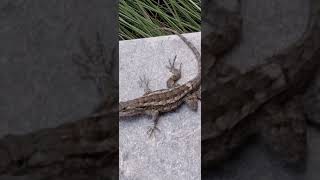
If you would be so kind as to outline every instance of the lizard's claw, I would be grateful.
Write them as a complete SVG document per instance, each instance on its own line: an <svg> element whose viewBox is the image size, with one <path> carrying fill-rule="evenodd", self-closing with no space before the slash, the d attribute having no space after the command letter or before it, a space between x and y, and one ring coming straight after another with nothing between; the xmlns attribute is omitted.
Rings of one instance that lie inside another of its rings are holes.
<svg viewBox="0 0 320 180"><path fill-rule="evenodd" d="M144 88L145 93L147 93L151 91L150 87L149 86L150 80L147 78L146 77L144 74L141 78L140 76L139 79L138 83L140 88Z"/></svg>
<svg viewBox="0 0 320 180"><path fill-rule="evenodd" d="M179 69L175 67L176 57L177 57L176 55L172 61L169 58L169 64L170 65L166 66L172 74L172 75L167 81L167 87L169 88L171 88L178 85L177 84L176 82L181 78L181 75L182 63L180 63Z"/></svg>
<svg viewBox="0 0 320 180"><path fill-rule="evenodd" d="M179 70L175 68L175 62L177 57L176 55L172 61L169 59L169 64L170 65L166 66L169 70L171 72L177 71L181 70L182 63L180 63L180 65Z"/></svg>
<svg viewBox="0 0 320 180"><path fill-rule="evenodd" d="M150 127L147 132L147 133L149 136L150 139L151 137L151 136L155 134L155 130L159 131L160 133L160 129L156 127L152 126L154 127Z"/></svg>

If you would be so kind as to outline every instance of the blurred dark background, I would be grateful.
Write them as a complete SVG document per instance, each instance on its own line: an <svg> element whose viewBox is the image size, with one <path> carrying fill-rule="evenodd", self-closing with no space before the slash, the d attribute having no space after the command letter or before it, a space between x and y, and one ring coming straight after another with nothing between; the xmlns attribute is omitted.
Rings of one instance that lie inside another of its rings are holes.
<svg viewBox="0 0 320 180"><path fill-rule="evenodd" d="M295 42L303 33L307 26L310 8L309 1L299 0L272 0L268 1L260 0L241 0L239 5L238 1L228 0L208 0L204 0L202 8L202 16L206 16L210 21L210 14L215 8L214 4L216 3L232 11L236 11L240 4L240 13L242 17L242 27L239 42L221 58L231 64L244 71L258 64L263 63L266 58ZM308 125L307 131L308 154L307 158L306 171L299 171L284 167L284 162L271 155L267 151L264 144L256 140L253 140L246 144L227 161L218 168L210 171L203 179L222 180L237 180L252 179L265 180L269 179L294 180L299 180L303 179L312 180L318 179L320 175L318 168L320 165L320 159L318 153L320 149L319 143L320 139L320 130ZM318 73L317 79L306 92L304 98L306 112L308 117L316 121L320 121L320 73ZM208 22L202 21L202 38L211 31L213 27Z"/></svg>
<svg viewBox="0 0 320 180"><path fill-rule="evenodd" d="M52 0L0 0L0 118L0 138L8 134L24 134L44 128L51 128L87 116L102 101L94 83L90 80L80 79L79 68L72 62L72 54L82 53L79 43L80 37L89 42L95 39L97 31L99 33L110 55L113 48L118 48L118 20L117 11L118 5L117 1L111 1L95 0L91 1L77 0L60 1ZM28 177L16 177L0 176L0 180L15 179L28 179Z"/></svg>

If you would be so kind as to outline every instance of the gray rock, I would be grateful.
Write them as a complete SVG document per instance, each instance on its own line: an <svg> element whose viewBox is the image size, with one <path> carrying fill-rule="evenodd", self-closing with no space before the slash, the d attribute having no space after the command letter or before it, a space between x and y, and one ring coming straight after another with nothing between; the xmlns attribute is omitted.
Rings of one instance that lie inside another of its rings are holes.
<svg viewBox="0 0 320 180"><path fill-rule="evenodd" d="M161 131L156 133L154 137L149 138L146 133L149 127L153 124L148 117L140 117L127 119L119 123L119 161L120 179L168 179L172 180L177 179L200 179L201 175L201 130L200 128L201 124L200 105L197 112L192 111L184 105L175 112L166 114L160 117L158 126ZM143 89L139 87L138 81L140 77L144 75L150 79L150 88L154 90L166 88L166 81L171 75L165 66L168 65L168 60L173 58L177 55L176 64L182 63L182 79L178 83L183 83L189 80L196 75L196 61L192 53L186 45L176 36L164 36L159 37L126 41L120 42L119 51L119 66L120 70L119 79L119 96L120 100L126 100L141 96L143 93ZM200 51L200 33L191 33L185 35Z"/></svg>

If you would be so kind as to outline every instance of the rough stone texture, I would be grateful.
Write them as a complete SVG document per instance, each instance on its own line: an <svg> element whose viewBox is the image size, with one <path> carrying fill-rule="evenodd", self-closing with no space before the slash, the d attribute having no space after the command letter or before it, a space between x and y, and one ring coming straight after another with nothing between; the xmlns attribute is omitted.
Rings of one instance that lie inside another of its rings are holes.
<svg viewBox="0 0 320 180"><path fill-rule="evenodd" d="M140 117L127 119L119 123L119 149L120 179L200 179L201 149L201 134L200 125L201 127L200 105L197 112L193 112L184 105L176 112L172 113L168 113L160 117L158 126L162 132L156 132L155 137L149 138L146 133L148 129L152 124L148 117ZM165 36L161 37L124 41L120 42L119 51L119 96L120 100L126 100L141 96L144 90L138 86L139 77L144 75L150 79L150 88L154 90L166 88L166 81L170 75L169 70L165 67L170 59L177 55L177 65L182 62L182 79L178 82L182 84L196 75L196 62L192 53L186 45L176 36ZM192 33L185 36L200 50L200 33Z"/></svg>

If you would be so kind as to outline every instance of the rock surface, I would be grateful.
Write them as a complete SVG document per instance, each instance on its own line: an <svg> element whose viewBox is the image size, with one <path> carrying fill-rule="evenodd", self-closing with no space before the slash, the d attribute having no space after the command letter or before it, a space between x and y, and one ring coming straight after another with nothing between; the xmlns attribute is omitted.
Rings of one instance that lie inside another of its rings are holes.
<svg viewBox="0 0 320 180"><path fill-rule="evenodd" d="M175 112L166 114L160 117L159 124L160 133L156 132L155 137L149 138L146 133L149 126L153 125L148 117L140 117L130 118L120 122L119 127L119 141L120 179L186 179L200 179L201 175L201 169L200 165L201 161L201 117L200 113L201 107L199 101L199 108L197 112L193 112L184 105ZM196 61L192 53L186 45L176 36L165 36L161 37L125 41L120 42L119 51L119 65L120 69L119 73L119 97L121 101L131 99L143 95L143 89L139 87L138 80L144 75L150 79L150 88L154 90L166 88L166 81L171 75L165 66L168 65L168 60L173 58L177 55L176 65L182 64L182 79L178 83L183 83L196 76ZM200 50L200 33L192 33L184 35Z"/></svg>

